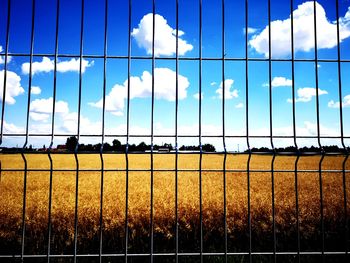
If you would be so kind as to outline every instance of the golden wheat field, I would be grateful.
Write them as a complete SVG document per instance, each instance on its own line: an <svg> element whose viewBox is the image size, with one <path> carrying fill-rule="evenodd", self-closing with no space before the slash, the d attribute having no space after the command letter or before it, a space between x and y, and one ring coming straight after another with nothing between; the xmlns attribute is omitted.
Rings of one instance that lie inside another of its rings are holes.
<svg viewBox="0 0 350 263"><path fill-rule="evenodd" d="M320 156L301 157L298 162L297 185L294 170L295 156L278 156L274 163L273 186L271 171L272 156L252 155L250 163L250 172L248 177L247 168L248 155L239 155L229 154L226 161L226 212L228 244L229 251L247 251L249 238L252 238L252 249L258 251L271 251L273 242L272 185L274 189L275 215L277 250L294 252L297 248L298 218L302 250L319 250L321 238L320 179L322 183L325 244L328 250L344 250L345 242L344 230L347 223L344 211L344 187L350 193L350 176L347 172L344 179L342 171L332 172L327 170L342 170L344 156L328 156L323 160L321 177L317 171L319 166ZM100 206L102 197L102 239L104 252L123 252L125 248L126 183L128 183L128 250L135 253L149 251L151 196L151 171L144 171L151 168L151 154L129 154L128 182L126 182L126 155L110 154L103 155L103 165L105 172L101 173L101 162L99 154L79 154L78 158L79 162L78 185L78 253L98 253L100 237ZM76 160L72 154L53 154L51 230L50 239L51 253L70 253L73 249L76 195ZM28 168L26 188L25 232L25 253L42 254L47 253L49 192L50 186L50 162L47 154L26 154ZM18 253L21 244L23 203L24 163L21 155L11 154L1 154L0 209L0 240L2 254ZM154 251L175 251L175 192L176 181L175 166L175 154L154 154L153 159L153 215ZM204 154L202 160L201 186L202 184L203 240L204 251L221 251L224 246L224 175L222 171L224 163L224 156L217 154ZM200 240L200 173L192 170L199 169L200 158L198 154L179 154L178 159L178 207L179 251L197 251ZM296 213L296 185L298 189L299 214ZM251 237L249 237L248 208L251 216ZM250 208L248 205L248 178L249 180ZM101 176L103 176L103 194L101 197ZM346 164L346 169L350 170L350 160ZM349 217L350 202L346 204ZM22 169L22 171L9 171L9 169ZM83 171L89 168L96 171Z"/></svg>

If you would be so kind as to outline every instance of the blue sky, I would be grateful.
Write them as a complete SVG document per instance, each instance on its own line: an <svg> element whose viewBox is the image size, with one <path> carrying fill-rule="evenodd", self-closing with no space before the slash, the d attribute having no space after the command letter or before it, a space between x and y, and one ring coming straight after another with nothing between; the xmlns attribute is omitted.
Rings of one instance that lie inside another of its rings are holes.
<svg viewBox="0 0 350 263"><path fill-rule="evenodd" d="M227 60L224 65L225 85L223 85L222 62L218 59L222 58L222 16L221 1L202 0L202 57L214 59L202 61L202 134L222 135L222 87L225 86L225 135L246 135L246 104L245 61ZM1 104L5 102L4 133L23 133L27 124L26 117L29 88L29 62L32 8L31 1L11 0L9 54L23 54L23 56L10 56L7 69L6 100L2 99L7 19L7 0L0 0L0 78ZM317 135L315 66L318 72L321 135L340 136L338 65L337 61L311 62L296 62L294 79L296 102L296 117L297 135ZM57 90L54 134L76 134L78 104L81 1L61 0L59 13L58 54L73 57L60 57L57 62ZM34 54L42 54L33 58L30 115L28 126L30 133L52 134L51 125L53 96L56 13L56 1L37 0L35 5ZM156 1L155 62L155 79L154 134L175 134L176 40L176 1ZM151 116L152 62L149 58L152 54L152 1L132 0L131 57L148 57L148 59L131 59L130 133L135 134L150 134ZM82 64L81 134L102 134L103 58L85 58ZM106 101L105 134L122 134L126 133L127 58L108 58L106 62ZM178 85L179 91L178 132L184 135L198 135L199 113L199 60L180 60L179 65ZM269 135L269 62L250 60L248 73L249 87L249 135ZM288 61L274 61L271 68L272 80L272 119L274 135L292 135L292 63ZM245 0L225 1L225 58L241 59L245 57ZM199 1L179 0L179 57L198 58L200 50L199 19ZM337 60L336 1L323 0L316 3L318 60ZM269 58L268 33L268 1L250 0L248 12L248 58ZM293 1L295 59L315 59L313 12L313 1ZM85 0L84 21L83 55L104 55L105 1ZM278 59L291 59L290 20L290 1L271 0L271 57ZM107 55L126 57L128 48L128 1L109 1L108 16ZM341 60L350 60L350 0L339 0L339 18ZM345 135L350 137L350 62L341 62L341 81ZM227 139L228 150L236 150L238 143L243 150L246 144L244 139ZM23 145L24 137L14 138L4 136L3 145ZM39 147L43 144L49 145L50 137L30 137L30 142ZM198 138L180 138L179 144L198 144ZM222 139L204 138L203 143L210 142L222 148ZM252 140L252 146L269 146L269 140ZM276 146L292 145L292 141L275 139ZM316 145L317 141L299 139L300 145ZM323 144L340 144L340 139L323 139ZM156 143L167 142L174 143L174 138L157 138ZM101 139L82 138L82 142L99 142ZM65 137L55 137L55 145L63 142ZM137 142L142 139L149 143L149 139L140 138L129 141ZM173 58L164 60L157 58Z"/></svg>

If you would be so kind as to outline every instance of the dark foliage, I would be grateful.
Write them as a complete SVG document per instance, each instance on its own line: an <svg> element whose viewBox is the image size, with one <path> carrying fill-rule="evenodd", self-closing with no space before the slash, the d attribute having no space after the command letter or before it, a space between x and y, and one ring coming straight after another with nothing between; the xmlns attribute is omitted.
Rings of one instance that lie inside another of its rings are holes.
<svg viewBox="0 0 350 263"><path fill-rule="evenodd" d="M67 150L72 151L74 151L78 142L78 139L74 136L70 136L72 137L67 138L66 142L66 146Z"/></svg>
<svg viewBox="0 0 350 263"><path fill-rule="evenodd" d="M200 147L199 145L197 146L188 146L182 145L184 146L181 146L179 150L184 151L200 151ZM206 144L202 145L202 150L205 152L215 152L216 150L214 146L210 144Z"/></svg>

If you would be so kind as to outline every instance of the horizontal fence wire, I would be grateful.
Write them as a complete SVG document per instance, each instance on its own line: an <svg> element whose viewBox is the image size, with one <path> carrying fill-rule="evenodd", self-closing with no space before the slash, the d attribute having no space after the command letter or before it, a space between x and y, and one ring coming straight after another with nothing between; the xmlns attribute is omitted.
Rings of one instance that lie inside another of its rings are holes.
<svg viewBox="0 0 350 263"><path fill-rule="evenodd" d="M241 57L230 57L225 55L224 60L227 61L244 61L270 62L268 61L277 62L307 62L314 63L315 59L303 58L273 58L269 59L267 58L247 57L249 58ZM222 62L222 57L178 57L177 59L180 61L218 61ZM346 63L350 62L350 59L319 59L316 61L321 62ZM16 57L29 57L30 55L26 53L3 53L2 51L1 55L6 55ZM130 60L150 60L153 58L150 56L140 56L130 55ZM59 58L78 58L81 56L78 54L63 54L61 53L56 56ZM32 56L35 57L55 57L55 54L51 53L33 53ZM94 59L104 59L105 57L104 55L88 55L84 54L81 58ZM129 58L128 56L106 55L106 60L107 59L121 59L128 60ZM176 57L166 56L168 57L155 57L154 60L176 60Z"/></svg>
<svg viewBox="0 0 350 263"><path fill-rule="evenodd" d="M55 0L55 53L34 52L36 16L37 6L41 1L31 0L30 21L30 53L10 52L11 11L18 2L7 0L5 42L4 50L0 54L4 59L3 67L4 71L1 112L0 163L0 199L3 192L1 187L4 175L15 177L18 173L23 174L23 191L21 203L21 222L19 238L20 250L13 252L11 247L1 249L0 261L15 259L46 259L50 261L69 258L76 262L86 257L86 262L104 262L106 258L121 258L125 262L145 262L159 262L159 257L171 257L170 262L181 262L189 257L196 257L195 262L203 262L218 256L218 262L231 262L231 257L236 257L243 262L252 262L266 255L265 262L279 262L281 256L291 256L294 262L300 262L304 259L324 262L331 256L341 256L337 262L349 262L348 181L349 168L348 163L350 148L346 141L350 139L350 135L345 135L344 128L342 66L350 61L341 57L339 0L335 0L337 39L337 59L319 59L317 31L322 30L318 24L317 1L313 0L314 58L295 58L295 20L294 16L295 0L289 0L291 37L290 46L291 58L273 58L271 0L267 0L268 40L268 57L259 58L249 57L249 27L251 4L249 0L244 0L244 38L245 44L243 57L231 57L226 54L227 18L231 14L226 8L227 0L221 0L220 5L221 32L217 32L221 39L220 56L203 56L203 0L198 0L198 56L181 56L179 50L179 30L181 1L175 0L175 54L171 56L157 56L155 52L157 1L152 0L152 37L151 52L146 56L132 55L132 16L137 13L137 4L128 0L127 10L123 10L127 15L127 55L110 55L107 47L110 0L103 0L103 55L84 53L85 15L85 0L81 0L81 6L78 54L59 53L59 30L62 0ZM57 83L58 63L60 58L79 58L77 133L55 133L55 114L58 110L57 101ZM42 57L53 58L52 115L49 132L30 132L29 126L33 73L33 59ZM45 253L26 253L28 235L28 175L45 171L49 176L46 233ZM6 98L10 57L29 58L28 93L27 97L25 131L17 133L5 131ZM57 253L54 247L54 206L53 201L55 192L54 181L68 172L74 174L74 217L71 250ZM82 128L83 59L103 59L101 131L94 134ZM106 108L108 60L127 61L127 78L125 116L126 132L112 134L106 131ZM145 60L151 63L151 106L149 126L150 133L131 133L131 65L136 60ZM175 65L175 76L174 131L170 134L159 134L155 126L155 74L156 64L162 61L173 61ZM316 133L312 135L297 135L295 71L296 63L309 63L314 65L315 91ZM79 251L81 209L80 196L82 191L80 181L86 172L92 178L94 173L99 173L99 186L97 250L86 252ZM318 63L336 63L339 101L340 135L325 135L321 133L321 120ZM186 134L179 130L179 74L181 61L196 61L198 65L198 130ZM290 135L274 135L273 111L278 108L273 99L273 62L287 62L291 63L292 131ZM221 121L219 134L208 134L203 125L203 65L205 61L220 61L222 89L221 114L215 117ZM155 180L160 173L170 173L174 180L173 190L174 194L172 218L173 222L173 246L171 251L158 251L156 244L159 237L155 206L157 193ZM268 135L252 134L250 129L252 104L248 96L252 93L250 74L250 62L268 62ZM226 120L231 115L227 110L226 78L229 61L244 62L245 106L245 131L240 134L234 134L228 130ZM111 240L104 240L104 233L107 229L105 205L107 188L106 177L113 172L122 174L124 188L123 209L117 212L125 218L119 233L113 233L123 240L118 253L107 253L105 248ZM320 247L304 251L301 198L301 177L308 173L317 176L319 225L316 226L319 237L308 242L320 242ZM293 175L293 195L294 205L290 223L295 225L294 249L280 251L279 246L277 181L280 174ZM206 220L208 213L206 206L205 177L212 173L220 173L222 191L220 229L221 250L206 251ZM180 177L196 175L196 188L194 192L198 201L197 234L193 241L198 247L191 252L181 249L183 239L180 187ZM269 201L270 240L269 249L255 250L255 208L251 198L254 194L253 180L256 175L268 174ZM132 200L130 191L133 175L139 173L148 174L149 206L144 208L148 217L147 242L134 245L134 239L138 234L133 228ZM336 238L341 241L343 247L331 250L327 248L327 234L326 200L328 193L325 177L331 174L341 179L341 211L336 211L342 219L339 227L343 236ZM230 188L229 180L243 174L245 191L244 201L246 205L243 218L246 226L242 239L245 243L244 249L240 250L241 243L232 249L230 244L235 226L231 229L232 213L229 209L229 194L239 190ZM58 151L54 146L56 141L67 137L77 137L73 151ZM92 152L79 149L82 139L88 137L100 139L100 147ZM28 150L29 139L48 137L50 142L48 149ZM171 138L175 141L174 149L164 152L157 151L155 142L156 138ZM133 138L150 139L150 147L148 152L133 150L130 143ZM108 150L104 145L108 138L122 138L126 141L124 150ZM221 139L222 150L206 153L203 141L208 138ZM193 138L198 140L198 150L180 150L179 143L181 138ZM228 139L245 139L246 151L231 151L228 146ZM97 155L99 160L100 168L88 167L80 161L83 155ZM74 164L66 168L55 167L56 156L74 157ZM45 154L50 162L47 167L32 167L32 157ZM174 155L173 168L157 168L156 159ZM299 139L317 139L317 149L305 151L298 143ZM24 168L19 168L6 164L6 157L20 155ZM265 151L252 147L252 139L268 139L269 147ZM181 158L191 155L196 156L196 168L183 167ZM342 146L330 150L323 144L322 139L339 139ZM282 150L277 147L276 139L284 140L291 139L293 150ZM23 146L11 149L3 146L12 138L24 139ZM327 158L342 158L341 167L331 168L325 165ZM139 158L149 157L149 162L141 168L133 168L135 155ZM266 169L259 167L254 163L257 156L268 157ZM304 158L317 158L315 167L301 167ZM279 158L294 157L290 166L282 168L278 163ZM230 159L241 161L244 156L244 168L231 168ZM111 156L123 164L117 164L117 168L110 168L106 160ZM215 157L220 157L219 167L206 167Z"/></svg>

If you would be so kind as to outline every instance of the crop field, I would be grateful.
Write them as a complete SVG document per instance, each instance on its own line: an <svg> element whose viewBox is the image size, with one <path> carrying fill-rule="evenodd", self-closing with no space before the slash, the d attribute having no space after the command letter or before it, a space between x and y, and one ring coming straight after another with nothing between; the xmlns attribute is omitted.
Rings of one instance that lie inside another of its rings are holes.
<svg viewBox="0 0 350 263"><path fill-rule="evenodd" d="M342 172L345 156L326 156L322 163L322 173L318 173L320 156L301 156L298 163L298 173L294 173L296 156L276 156L273 177L271 171L272 156L252 155L248 175L247 170L248 155L228 154L226 162L226 173L223 174L224 156L217 154L204 154L202 158L202 172L198 172L200 160L199 154L178 154L178 232L179 252L200 252L200 181L202 186L203 252L225 252L224 203L224 176L226 181L227 248L229 252L249 252L249 208L251 217L251 228L252 252L273 251L273 217L275 219L276 251L298 251L298 231L300 235L300 251L322 251L322 234L320 192L320 181L322 186L324 241L326 251L345 251L350 243L346 229L349 229L350 203L344 203L344 189L349 197L350 187L350 174ZM125 253L125 243L126 182L128 184L128 253L150 253L151 171L151 154L129 154L129 170L127 174L125 154L103 154L103 193L101 197L101 162L99 154L79 154L77 252L83 254L98 254L100 241L100 205L103 198L102 217L102 235L103 253ZM51 230L50 239L50 254L72 254L74 247L74 232L76 193L76 161L73 154L53 154ZM25 221L25 254L47 255L49 213L50 165L48 154L25 154L28 162ZM24 162L20 154L1 154L0 201L0 254L18 254L21 250L22 222L24 183ZM176 192L175 154L155 154L153 158L153 215L154 253L175 252ZM272 213L272 188L274 192L275 218ZM346 161L346 169L350 170L350 161ZM299 208L298 215L296 209L296 200ZM248 203L248 194L250 194L250 207Z"/></svg>

